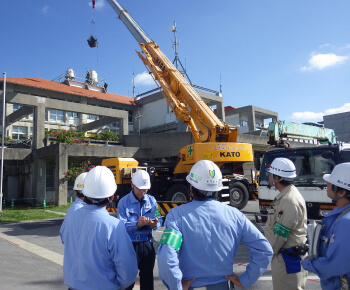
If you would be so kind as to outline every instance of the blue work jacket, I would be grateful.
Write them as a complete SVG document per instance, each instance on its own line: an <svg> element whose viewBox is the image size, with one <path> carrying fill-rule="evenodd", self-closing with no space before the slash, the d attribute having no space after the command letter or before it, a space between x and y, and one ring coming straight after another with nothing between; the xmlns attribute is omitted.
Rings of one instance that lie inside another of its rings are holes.
<svg viewBox="0 0 350 290"><path fill-rule="evenodd" d="M118 204L118 209L117 214L118 218L124 223L127 231L131 237L135 237L135 235L147 236L152 236L152 230L156 230L160 228L162 224L162 218L159 218L158 222L156 227L152 229L151 227L146 225L139 228L136 225L139 217L144 216L153 219L154 217L155 210L158 210L158 206L156 201L154 197L145 193L144 198L144 203L141 208L140 203L132 191L122 198L120 200ZM132 238L133 242L135 240ZM153 241L153 238L150 240Z"/></svg>
<svg viewBox="0 0 350 290"><path fill-rule="evenodd" d="M336 221L339 215L345 210L350 207L348 203L345 207L341 208L337 207L322 219L323 227L323 236L327 238L328 242L324 239L320 241L319 258L315 259L305 259L302 263L303 268L316 274L320 277L322 289L332 290L330 289L340 289L340 282L339 275L345 275L349 280L350 276L350 210Z"/></svg>
<svg viewBox="0 0 350 290"><path fill-rule="evenodd" d="M122 222L115 218L109 215L105 207L101 207L96 205L85 204L82 208L78 209L66 218L60 229L61 240L64 245L64 261L63 270L64 282L69 288L76 289L124 289L134 283L138 270L136 255L133 246Z"/></svg>
<svg viewBox="0 0 350 290"><path fill-rule="evenodd" d="M68 209L66 213L66 217L70 215L71 213L80 208L84 206L85 204L85 202L79 198L77 196L75 200Z"/></svg>
<svg viewBox="0 0 350 290"><path fill-rule="evenodd" d="M227 281L224 275L231 275L233 271L233 266L238 247L241 242L248 247L250 255L250 262L247 266L245 271L240 277L241 283L248 288L265 272L272 258L273 252L269 243L258 229L237 209L226 205L212 199L208 199L204 201L194 201L171 209L166 218L165 225L165 230L170 229L182 235L183 241L178 254L174 248L167 244L160 245L158 249L158 269L160 278L169 290L182 289L181 280L188 280L195 278L190 287L200 287Z"/></svg>

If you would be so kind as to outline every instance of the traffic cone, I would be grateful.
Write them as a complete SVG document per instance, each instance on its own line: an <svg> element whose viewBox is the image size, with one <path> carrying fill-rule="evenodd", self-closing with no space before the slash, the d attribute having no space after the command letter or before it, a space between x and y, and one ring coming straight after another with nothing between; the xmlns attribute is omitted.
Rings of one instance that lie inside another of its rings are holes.
<svg viewBox="0 0 350 290"><path fill-rule="evenodd" d="M43 201L43 205L42 205L44 209L46 206L46 199L44 197Z"/></svg>

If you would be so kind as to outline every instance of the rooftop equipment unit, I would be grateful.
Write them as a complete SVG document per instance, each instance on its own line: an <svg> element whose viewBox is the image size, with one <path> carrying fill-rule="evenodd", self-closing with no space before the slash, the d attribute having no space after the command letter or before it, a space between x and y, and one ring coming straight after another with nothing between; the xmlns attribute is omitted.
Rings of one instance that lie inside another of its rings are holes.
<svg viewBox="0 0 350 290"><path fill-rule="evenodd" d="M68 69L66 70L65 79L68 80L75 80L75 74L73 69Z"/></svg>
<svg viewBox="0 0 350 290"><path fill-rule="evenodd" d="M88 83L88 84L96 86L98 84L98 80L97 73L95 70L89 70L88 72L87 70L86 79L86 83Z"/></svg>

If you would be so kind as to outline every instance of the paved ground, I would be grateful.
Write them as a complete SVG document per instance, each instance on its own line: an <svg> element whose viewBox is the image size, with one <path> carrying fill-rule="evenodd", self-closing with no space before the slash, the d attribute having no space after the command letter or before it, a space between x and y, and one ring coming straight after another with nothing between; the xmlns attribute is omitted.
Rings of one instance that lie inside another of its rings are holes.
<svg viewBox="0 0 350 290"><path fill-rule="evenodd" d="M32 290L50 289L54 290L59 289L68 289L63 283L62 273L63 255L63 246L60 241L59 235L59 231L63 218L58 219L36 222L27 222L3 225L0 225L0 290L20 289ZM249 255L247 250L244 245L241 245L238 252L234 266L234 271L239 274L245 271L245 267L249 261ZM272 289L271 274L268 270L250 289ZM320 289L319 278L310 272L309 279L306 285L306 289ZM257 202L249 202L247 207L242 210L245 211L248 218L254 219L254 215L249 213L257 211ZM158 278L158 269L156 264L154 271L155 283L155 290L166 289ZM162 229L154 234L156 247L162 233ZM138 285L133 289L139 289Z"/></svg>

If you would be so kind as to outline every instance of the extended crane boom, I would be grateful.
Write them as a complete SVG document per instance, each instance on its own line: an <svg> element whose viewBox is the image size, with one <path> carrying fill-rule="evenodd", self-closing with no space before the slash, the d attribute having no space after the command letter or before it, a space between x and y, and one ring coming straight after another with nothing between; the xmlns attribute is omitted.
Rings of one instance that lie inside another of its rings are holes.
<svg viewBox="0 0 350 290"><path fill-rule="evenodd" d="M268 144L283 147L284 143L283 138L292 138L306 140L318 140L322 144L336 144L336 137L333 129L331 129L302 124L286 121L274 121L269 123L268 133L269 139Z"/></svg>
<svg viewBox="0 0 350 290"><path fill-rule="evenodd" d="M155 80L157 85L162 88L164 97L176 116L189 126L196 142L237 142L238 128L229 126L220 120L201 98L198 94L160 49L156 43L152 41L125 9L115 0L107 0L122 21L134 37L140 46L143 54L137 53L147 68L152 74L152 76Z"/></svg>
<svg viewBox="0 0 350 290"><path fill-rule="evenodd" d="M115 0L107 0L136 40L142 51L137 53L154 79L168 104L176 116L189 126L195 142L180 149L178 161L175 168L160 171L154 174L154 168L151 170L152 174L161 177L155 184L162 185L159 191L167 200L178 201L178 196L186 197L181 201L188 200L188 185L186 177L191 168L197 161L205 159L210 160L217 164L223 174L224 187L219 196L220 200L240 209L247 205L248 197L257 191L256 183L253 179L253 168L251 168L250 180L244 175L236 174L245 172L243 164L249 162L248 166L252 166L253 156L252 144L237 143L238 127L230 126L221 121L202 99L192 86L165 55L122 6ZM105 164L118 164L114 159ZM164 177L164 171L168 174Z"/></svg>
<svg viewBox="0 0 350 290"><path fill-rule="evenodd" d="M117 13L118 17L124 24L134 37L138 43L142 43L144 44L148 43L152 41L142 29L136 22L129 14L117 1L113 0L107 0L110 5L115 11Z"/></svg>

